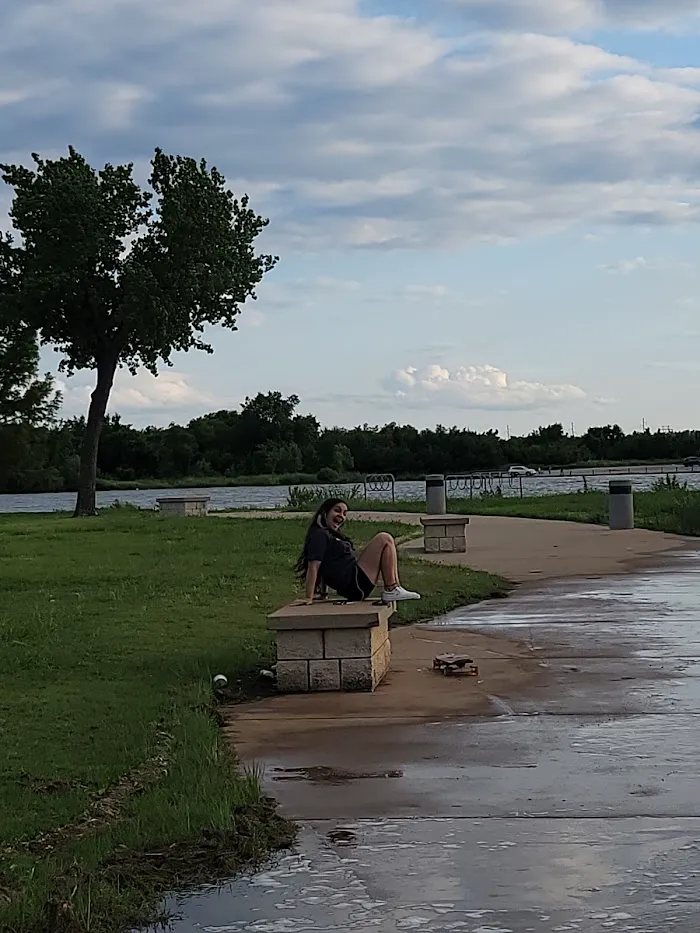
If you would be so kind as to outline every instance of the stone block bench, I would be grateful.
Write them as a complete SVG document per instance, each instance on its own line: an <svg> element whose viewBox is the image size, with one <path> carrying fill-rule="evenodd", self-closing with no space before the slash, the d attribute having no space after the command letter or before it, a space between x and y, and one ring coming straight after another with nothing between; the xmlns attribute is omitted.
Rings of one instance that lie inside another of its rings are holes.
<svg viewBox="0 0 700 933"><path fill-rule="evenodd" d="M178 516L182 517L201 516L207 515L210 496L189 496L187 497L176 497L158 498L156 501L161 514L168 516Z"/></svg>
<svg viewBox="0 0 700 933"><path fill-rule="evenodd" d="M389 634L389 620L394 611L394 606L374 604L369 601L343 604L327 600L308 605L289 605L268 616L268 626L276 633L277 655L277 686L281 693L294 693L327 691L372 692L380 684L389 669L391 654Z"/></svg>
<svg viewBox="0 0 700 933"><path fill-rule="evenodd" d="M423 516L420 520L424 530L424 549L426 553L465 553L467 549L467 527L469 523L469 517L451 514Z"/></svg>

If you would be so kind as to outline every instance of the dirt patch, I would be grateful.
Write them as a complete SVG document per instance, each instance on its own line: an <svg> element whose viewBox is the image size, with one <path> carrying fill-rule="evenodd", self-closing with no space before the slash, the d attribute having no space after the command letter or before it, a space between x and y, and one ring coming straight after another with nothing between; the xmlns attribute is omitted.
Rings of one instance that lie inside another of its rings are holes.
<svg viewBox="0 0 700 933"><path fill-rule="evenodd" d="M16 782L20 785L29 789L34 793L41 794L52 795L61 794L72 791L93 791L97 790L97 784L88 784L76 779L67 780L61 779L46 780L23 772L16 777Z"/></svg>

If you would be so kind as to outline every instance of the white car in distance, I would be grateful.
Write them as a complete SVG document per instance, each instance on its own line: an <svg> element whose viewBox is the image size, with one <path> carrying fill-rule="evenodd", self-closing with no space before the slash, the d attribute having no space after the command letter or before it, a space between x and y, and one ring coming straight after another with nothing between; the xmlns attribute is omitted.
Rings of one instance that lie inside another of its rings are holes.
<svg viewBox="0 0 700 933"><path fill-rule="evenodd" d="M508 473L511 476L532 476L537 475L537 470L527 467L518 465L514 465L509 468Z"/></svg>

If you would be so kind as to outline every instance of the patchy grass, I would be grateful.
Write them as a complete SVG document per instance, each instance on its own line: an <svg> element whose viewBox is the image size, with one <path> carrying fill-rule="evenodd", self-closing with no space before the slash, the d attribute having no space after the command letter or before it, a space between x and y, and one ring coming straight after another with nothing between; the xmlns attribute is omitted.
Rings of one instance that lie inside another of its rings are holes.
<svg viewBox="0 0 700 933"><path fill-rule="evenodd" d="M297 595L291 568L303 535L303 520L175 519L118 508L93 519L75 520L63 515L6 515L0 517L0 865L0 929L12 933L115 933L158 919L161 895L230 876L243 865L254 864L293 839L293 830L262 796L256 776L240 772L221 738L211 686L212 674L225 672L234 691L246 684L250 673L272 660L273 644L265 623L266 614ZM400 618L407 622L439 614L460 604L506 593L506 583L490 575L403 559L404 582L425 592L424 600L401 608ZM377 531L370 522L351 529L359 545ZM406 526L387 525L389 531L406 536Z"/></svg>

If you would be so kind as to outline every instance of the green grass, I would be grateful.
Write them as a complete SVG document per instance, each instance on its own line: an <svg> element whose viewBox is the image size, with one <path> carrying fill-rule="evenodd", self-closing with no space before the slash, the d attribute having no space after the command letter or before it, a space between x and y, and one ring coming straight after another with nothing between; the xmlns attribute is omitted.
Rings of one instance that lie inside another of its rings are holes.
<svg viewBox="0 0 700 933"><path fill-rule="evenodd" d="M593 491L587 492L519 498L515 497L494 497L448 500L448 512L476 515L496 515L542 519L571 521L595 524L607 524L608 518L607 493ZM636 527L683 535L700 536L700 492L681 488L663 488L655 491L636 492L634 497ZM425 501L404 501L393 503L375 501L353 504L353 508L379 511L422 512L425 508Z"/></svg>
<svg viewBox="0 0 700 933"><path fill-rule="evenodd" d="M155 918L162 893L225 877L291 840L293 831L262 798L256 777L241 773L221 739L210 685L213 673L225 672L233 691L244 691L250 674L273 659L273 642L264 622L268 613L297 595L291 570L304 530L303 520L171 519L127 509L113 509L95 519L75 520L63 515L0 515L0 929L12 933L115 933ZM421 588L426 598L401 609L402 622L431 617L463 603L506 593L506 583L487 574L402 559L404 583ZM359 545L377 531L376 524L356 524L351 531ZM407 527L387 525L388 530L405 537Z"/></svg>

